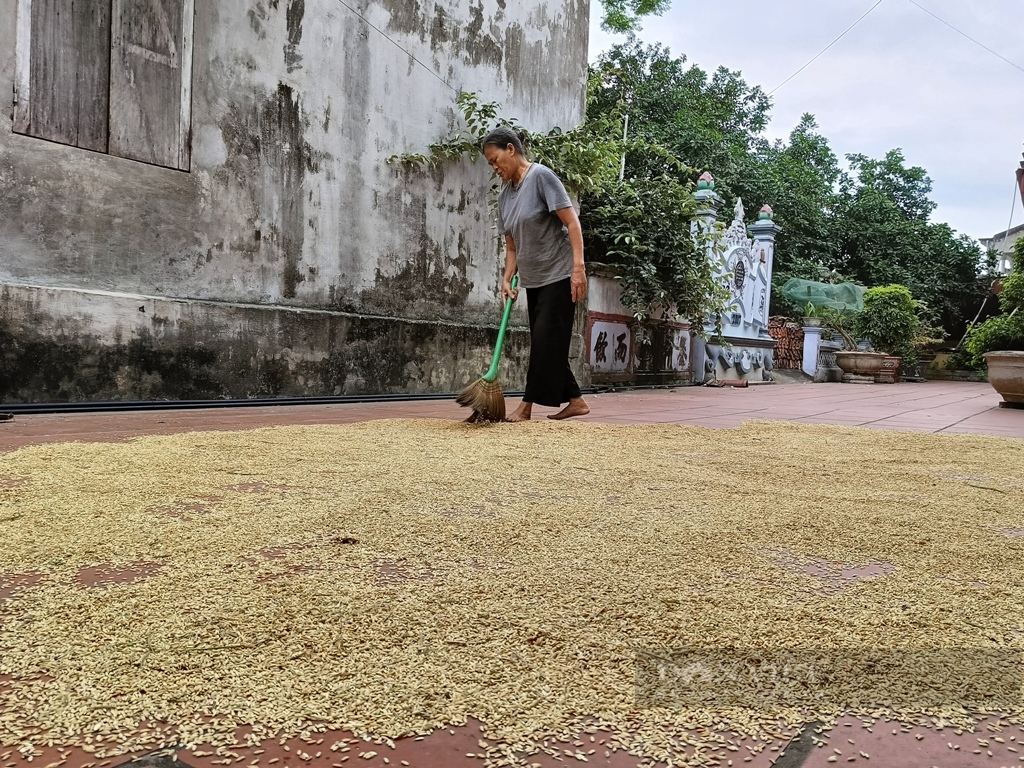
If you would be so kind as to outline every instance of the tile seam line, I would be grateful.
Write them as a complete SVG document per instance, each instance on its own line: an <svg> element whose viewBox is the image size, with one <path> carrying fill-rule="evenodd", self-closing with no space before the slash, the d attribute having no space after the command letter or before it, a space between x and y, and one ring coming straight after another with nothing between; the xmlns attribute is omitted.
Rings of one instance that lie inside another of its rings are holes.
<svg viewBox="0 0 1024 768"><path fill-rule="evenodd" d="M969 419L974 418L983 414L998 410L998 407L990 407L985 410L979 412L965 417L936 431L936 433L940 433L950 428L958 425Z"/></svg>
<svg viewBox="0 0 1024 768"><path fill-rule="evenodd" d="M885 421L898 418L905 415L919 413L918 409L906 409L895 414L863 422L864 425L878 424ZM936 433L941 430L936 430L930 429L929 432Z"/></svg>

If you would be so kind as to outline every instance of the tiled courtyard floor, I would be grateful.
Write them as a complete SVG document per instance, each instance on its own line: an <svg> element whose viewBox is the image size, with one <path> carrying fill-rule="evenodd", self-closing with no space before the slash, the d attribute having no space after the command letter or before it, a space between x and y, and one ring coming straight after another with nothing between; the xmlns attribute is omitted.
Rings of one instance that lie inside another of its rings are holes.
<svg viewBox="0 0 1024 768"><path fill-rule="evenodd" d="M620 424L669 423L714 427L733 427L751 418L941 433L967 433L1024 439L1024 410L998 407L1001 399L988 383L930 381L884 385L788 383L737 388L681 387L676 389L639 390L587 395L592 413L575 421ZM210 430L242 430L274 425L348 423L378 419L427 418L462 419L469 413L450 400L425 400L404 402L220 408L16 416L11 422L0 422L0 451L43 442L124 440L138 435ZM535 417L542 418L556 409L536 408ZM519 401L509 397L507 410L511 411Z"/></svg>
<svg viewBox="0 0 1024 768"><path fill-rule="evenodd" d="M940 433L964 433L1024 439L1024 411L999 407L1000 398L987 383L931 382L887 386L795 383L734 388L681 387L674 390L637 390L587 396L593 413L577 421L617 424L670 423L729 428L752 418ZM394 746L360 742L349 734L313 733L308 738L246 745L240 733L237 747L220 754L208 747L156 756L95 757L83 751L49 747L29 763L14 749L0 748L0 768L35 766L78 768L114 768L134 760L134 765L156 767L234 765L255 765L282 768L344 766L433 768L480 765L485 749L476 723L435 732L426 738L401 740ZM825 768L830 765L862 765L895 768L963 768L1022 765L1016 746L1024 737L1019 727L993 723L976 734L846 719L832 731L820 735L827 745L817 748L809 743L810 732L754 755L737 739L735 751L724 751L708 765L760 768ZM120 441L143 435L208 430L242 430L275 425L348 423L376 419L430 418L461 419L468 413L449 400L280 407L257 407L18 416L0 424L0 452L38 443L72 441ZM600 731L552 743L551 754L539 754L531 760L542 767L582 763L623 768L640 764L637 757L608 749ZM534 409L539 418L555 410ZM0 674L0 691L6 682Z"/></svg>

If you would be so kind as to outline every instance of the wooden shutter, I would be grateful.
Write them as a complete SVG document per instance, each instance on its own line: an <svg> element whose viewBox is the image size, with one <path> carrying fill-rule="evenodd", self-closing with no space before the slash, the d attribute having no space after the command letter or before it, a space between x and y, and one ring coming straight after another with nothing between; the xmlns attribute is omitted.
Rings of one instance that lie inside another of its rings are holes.
<svg viewBox="0 0 1024 768"><path fill-rule="evenodd" d="M188 171L190 159L192 0L113 0L109 114L110 133L109 152L115 155Z"/></svg>
<svg viewBox="0 0 1024 768"><path fill-rule="evenodd" d="M108 144L108 86L110 63L110 3L99 0L21 0L18 9L19 50L17 82L19 89L14 128L17 132L78 147L105 152Z"/></svg>

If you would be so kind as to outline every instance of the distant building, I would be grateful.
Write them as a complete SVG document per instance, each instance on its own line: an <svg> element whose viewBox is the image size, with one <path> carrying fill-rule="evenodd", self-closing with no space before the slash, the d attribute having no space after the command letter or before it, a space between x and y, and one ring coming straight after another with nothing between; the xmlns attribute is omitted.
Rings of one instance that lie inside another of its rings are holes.
<svg viewBox="0 0 1024 768"><path fill-rule="evenodd" d="M1016 242L1024 236L1024 225L1019 225L1006 231L998 233L990 238L983 238L978 241L986 249L994 249L1000 254L997 266L997 273L1003 275L1007 274L1014 268L1013 259L1013 251Z"/></svg>
<svg viewBox="0 0 1024 768"><path fill-rule="evenodd" d="M1022 161L1016 173L1018 185L1021 195L1022 203L1024 203L1024 161Z"/></svg>

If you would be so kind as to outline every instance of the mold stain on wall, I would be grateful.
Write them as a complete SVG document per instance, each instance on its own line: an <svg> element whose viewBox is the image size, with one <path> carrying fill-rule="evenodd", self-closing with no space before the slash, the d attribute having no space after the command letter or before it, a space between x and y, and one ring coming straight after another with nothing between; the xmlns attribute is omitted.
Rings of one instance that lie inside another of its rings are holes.
<svg viewBox="0 0 1024 768"><path fill-rule="evenodd" d="M249 230L254 233L253 241L233 244L244 254L253 257L257 254L274 266L280 277L279 294L284 299L296 299L298 284L304 280L309 271L300 268L308 216L306 210L308 194L304 184L307 172L318 170L323 158L313 151L304 138L306 124L297 95L289 84L280 83L274 93L257 95L249 105L233 104L221 126L228 156L224 166L215 177L219 184L234 188L246 202L248 210L242 214L247 218Z"/></svg>
<svg viewBox="0 0 1024 768"><path fill-rule="evenodd" d="M285 64L289 74L301 68L302 56L297 52L302 36L302 23L305 10L305 0L289 0L286 10L287 44L284 49Z"/></svg>
<svg viewBox="0 0 1024 768"><path fill-rule="evenodd" d="M267 32L265 26L268 16L267 12L262 3L256 3L256 5L248 10L247 15L252 30L260 41L267 38Z"/></svg>
<svg viewBox="0 0 1024 768"><path fill-rule="evenodd" d="M100 339L90 332L91 319L87 314L75 319L55 317L31 302L12 299L0 319L0 403L47 402L241 398L307 395L455 391L477 374L493 343L494 330L446 323L410 323L381 318L330 316L311 317L277 310L196 308L196 314L171 319L154 317L153 327L123 328L111 339ZM522 378L528 336L520 329L511 329L506 364L512 376Z"/></svg>

